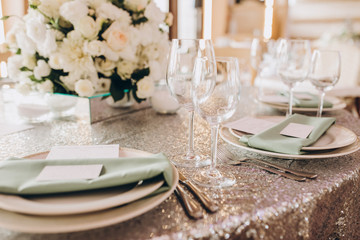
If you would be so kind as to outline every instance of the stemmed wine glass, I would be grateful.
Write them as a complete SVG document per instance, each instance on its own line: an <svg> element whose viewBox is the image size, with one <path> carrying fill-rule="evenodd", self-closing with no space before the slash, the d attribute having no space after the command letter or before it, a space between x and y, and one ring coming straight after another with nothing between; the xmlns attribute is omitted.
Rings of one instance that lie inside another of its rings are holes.
<svg viewBox="0 0 360 240"><path fill-rule="evenodd" d="M296 84L302 81L304 81L308 74L310 69L311 53L310 42L307 40L282 40L279 45L278 51L277 62L277 73L281 78L282 81L288 86L289 90L289 108L288 112L289 116L292 115L293 94L293 90Z"/></svg>
<svg viewBox="0 0 360 240"><path fill-rule="evenodd" d="M197 172L192 179L198 184L207 187L215 187L220 188L232 186L236 182L235 178L231 173L222 171L216 168L217 160L217 146L219 127L220 123L230 118L234 113L239 100L240 85L237 59L233 57L216 57L216 70L214 75L210 69L215 65L211 63L211 60L204 58L197 59L194 72L193 89L193 100L196 112L211 125L211 163L210 167L205 168Z"/></svg>
<svg viewBox="0 0 360 240"><path fill-rule="evenodd" d="M312 56L311 63L311 67L310 71L309 78L312 84L318 89L320 97L320 101L318 106L317 117L321 117L322 115L323 105L324 101L325 91L330 90L338 81L340 76L341 66L341 57L339 51L323 50L315 50Z"/></svg>
<svg viewBox="0 0 360 240"><path fill-rule="evenodd" d="M199 167L209 165L210 162L203 159L194 152L194 132L193 128L194 116L194 109L192 99L192 83L195 60L199 57L204 57L214 62L215 56L213 46L211 40L199 39L173 39L171 43L171 48L170 52L166 78L169 89L171 93L183 108L189 111L189 134L187 152L184 156L171 160L176 166L185 167Z"/></svg>

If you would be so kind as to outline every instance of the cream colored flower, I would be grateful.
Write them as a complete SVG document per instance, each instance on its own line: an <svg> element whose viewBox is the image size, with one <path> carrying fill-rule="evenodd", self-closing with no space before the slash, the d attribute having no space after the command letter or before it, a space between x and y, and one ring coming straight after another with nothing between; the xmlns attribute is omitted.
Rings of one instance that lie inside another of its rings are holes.
<svg viewBox="0 0 360 240"><path fill-rule="evenodd" d="M100 92L109 92L111 83L111 80L107 78L99 78L99 80L97 82L97 91Z"/></svg>
<svg viewBox="0 0 360 240"><path fill-rule="evenodd" d="M117 73L123 80L128 79L132 76L131 75L137 67L137 64L135 62L127 61L119 61L117 65Z"/></svg>
<svg viewBox="0 0 360 240"><path fill-rule="evenodd" d="M22 65L28 68L29 69L34 69L36 65L37 64L36 59L34 55L29 55L23 54L25 55L21 55L23 56L23 60Z"/></svg>
<svg viewBox="0 0 360 240"><path fill-rule="evenodd" d="M97 16L102 18L107 19L116 20L121 22L126 25L130 25L131 23L131 18L128 12L123 10L123 9L117 7L111 3L109 2L108 2L101 4L100 7L96 8L96 12Z"/></svg>
<svg viewBox="0 0 360 240"><path fill-rule="evenodd" d="M60 8L60 15L64 17L67 20L74 24L78 21L83 17L87 16L89 10L87 6L84 1L78 0L73 0L75 1L70 1L62 4Z"/></svg>
<svg viewBox="0 0 360 240"><path fill-rule="evenodd" d="M42 79L42 77L46 77L47 76L51 73L51 69L49 65L43 60L39 60L38 62L37 60L37 66L35 67L33 72L36 79Z"/></svg>
<svg viewBox="0 0 360 240"><path fill-rule="evenodd" d="M130 10L137 12L144 10L147 5L148 1L149 0L125 0L124 3L125 7Z"/></svg>
<svg viewBox="0 0 360 240"><path fill-rule="evenodd" d="M148 77L144 77L144 78L137 82L137 89L136 94L140 99L144 99L152 96L154 92L154 82Z"/></svg>
<svg viewBox="0 0 360 240"><path fill-rule="evenodd" d="M106 43L105 43L102 41L96 40L95 40L88 42L86 41L84 44L84 52L89 54L92 56L99 56L104 55L104 54L106 50Z"/></svg>
<svg viewBox="0 0 360 240"><path fill-rule="evenodd" d="M152 0L147 6L144 13L145 17L150 21L154 22L155 24L159 24L163 22L164 22L165 18L165 13L162 12L156 5Z"/></svg>
<svg viewBox="0 0 360 240"><path fill-rule="evenodd" d="M92 82L86 79L80 79L82 80L78 80L75 84L75 92L80 96L84 97L88 97L92 96L95 92L95 90Z"/></svg>
<svg viewBox="0 0 360 240"><path fill-rule="evenodd" d="M100 29L98 26L98 25L92 17L88 16L83 16L85 17L81 17L75 24L75 30L79 31L85 38L90 39L95 39Z"/></svg>
<svg viewBox="0 0 360 240"><path fill-rule="evenodd" d="M166 25L171 26L173 25L173 14L171 12L167 12L169 13L166 13L165 22Z"/></svg>
<svg viewBox="0 0 360 240"><path fill-rule="evenodd" d="M53 92L53 88L54 86L52 82L53 81L47 80L41 83L36 85L36 87L40 92L45 93L51 93Z"/></svg>
<svg viewBox="0 0 360 240"><path fill-rule="evenodd" d="M108 77L112 75L116 66L115 62L108 59L96 58L95 61L95 67L97 71L103 74Z"/></svg>

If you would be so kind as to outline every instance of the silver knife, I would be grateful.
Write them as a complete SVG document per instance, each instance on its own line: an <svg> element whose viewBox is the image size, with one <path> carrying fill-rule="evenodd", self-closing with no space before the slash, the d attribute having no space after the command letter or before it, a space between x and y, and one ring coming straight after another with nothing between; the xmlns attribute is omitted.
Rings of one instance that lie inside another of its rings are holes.
<svg viewBox="0 0 360 240"><path fill-rule="evenodd" d="M178 172L179 174L179 178L180 182L186 185L198 198L202 203L206 209L210 212L215 212L219 209L218 204L214 202L215 201L209 198L209 197L205 195L189 180L180 172Z"/></svg>
<svg viewBox="0 0 360 240"><path fill-rule="evenodd" d="M181 186L179 183L176 187L175 192L176 192L183 203L185 209L189 216L195 219L199 219L203 217L203 212L201 211L201 207L198 202L197 202L189 196Z"/></svg>

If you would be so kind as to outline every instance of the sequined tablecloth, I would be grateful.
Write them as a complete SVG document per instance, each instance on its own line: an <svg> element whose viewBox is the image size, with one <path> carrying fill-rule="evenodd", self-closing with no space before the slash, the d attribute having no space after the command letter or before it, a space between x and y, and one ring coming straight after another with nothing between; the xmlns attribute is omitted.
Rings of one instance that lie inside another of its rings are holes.
<svg viewBox="0 0 360 240"><path fill-rule="evenodd" d="M221 210L214 214L205 214L204 218L196 221L188 218L174 193L154 209L129 221L102 228L79 232L51 234L31 234L12 231L0 228L0 239L43 240L77 239L81 240L116 239L283 239L360 239L360 151L347 156L327 159L293 160L282 160L254 155L270 161L297 169L301 169L315 172L319 175L317 179L298 182L248 166L233 167L225 165L219 165L237 176L237 185L226 190L202 189L221 203ZM72 121L56 120L38 125L33 129L0 137L0 159L14 156L20 157L48 150L55 145L119 144L123 147L139 149L155 153L163 152L170 158L178 157L184 152L187 141L187 113L181 110L175 115L158 115L151 107L91 125L84 120ZM202 119L196 118L195 133L195 146L199 153L209 154L210 138L209 126ZM360 121L344 110L331 114L337 118L337 123L349 128L360 135ZM220 141L220 143L239 156L249 154ZM182 169L186 176L190 176L197 169Z"/></svg>

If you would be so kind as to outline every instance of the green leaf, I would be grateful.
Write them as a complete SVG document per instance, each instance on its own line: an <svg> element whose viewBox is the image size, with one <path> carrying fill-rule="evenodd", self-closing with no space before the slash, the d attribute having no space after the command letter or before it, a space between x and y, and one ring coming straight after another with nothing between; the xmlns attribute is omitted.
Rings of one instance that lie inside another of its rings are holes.
<svg viewBox="0 0 360 240"><path fill-rule="evenodd" d="M113 22L114 21L106 21L102 23L101 29L98 34L99 38L98 40L100 41L104 40L102 37L102 35L110 26Z"/></svg>
<svg viewBox="0 0 360 240"><path fill-rule="evenodd" d="M29 79L37 83L41 83L45 81L41 79L42 80L40 80L34 77L36 76L32 75L28 77L31 78Z"/></svg>
<svg viewBox="0 0 360 240"><path fill-rule="evenodd" d="M39 7L37 5L31 4L28 6L33 9L37 9Z"/></svg>
<svg viewBox="0 0 360 240"><path fill-rule="evenodd" d="M140 25L138 24L144 23L148 21L148 19L144 16L145 17L141 17L137 19L133 19L132 24L135 25Z"/></svg>
<svg viewBox="0 0 360 240"><path fill-rule="evenodd" d="M150 74L150 68L145 68L143 69L138 69L133 72L131 76L131 79L133 79L137 81L138 81L147 76Z"/></svg>
<svg viewBox="0 0 360 240"><path fill-rule="evenodd" d="M12 16L8 15L10 16L4 16L0 18L0 20L3 20L4 21L10 18Z"/></svg>
<svg viewBox="0 0 360 240"><path fill-rule="evenodd" d="M135 85L133 90L132 93L135 100L139 103L145 100L147 99L142 99L137 96L136 93L137 89L137 85Z"/></svg>
<svg viewBox="0 0 360 240"><path fill-rule="evenodd" d="M17 55L21 55L21 50L22 49L18 48L15 54Z"/></svg>
<svg viewBox="0 0 360 240"><path fill-rule="evenodd" d="M25 67L21 67L20 70L21 71L33 71L27 67L23 66Z"/></svg>
<svg viewBox="0 0 360 240"><path fill-rule="evenodd" d="M120 8L124 8L124 0L111 0L112 4Z"/></svg>

